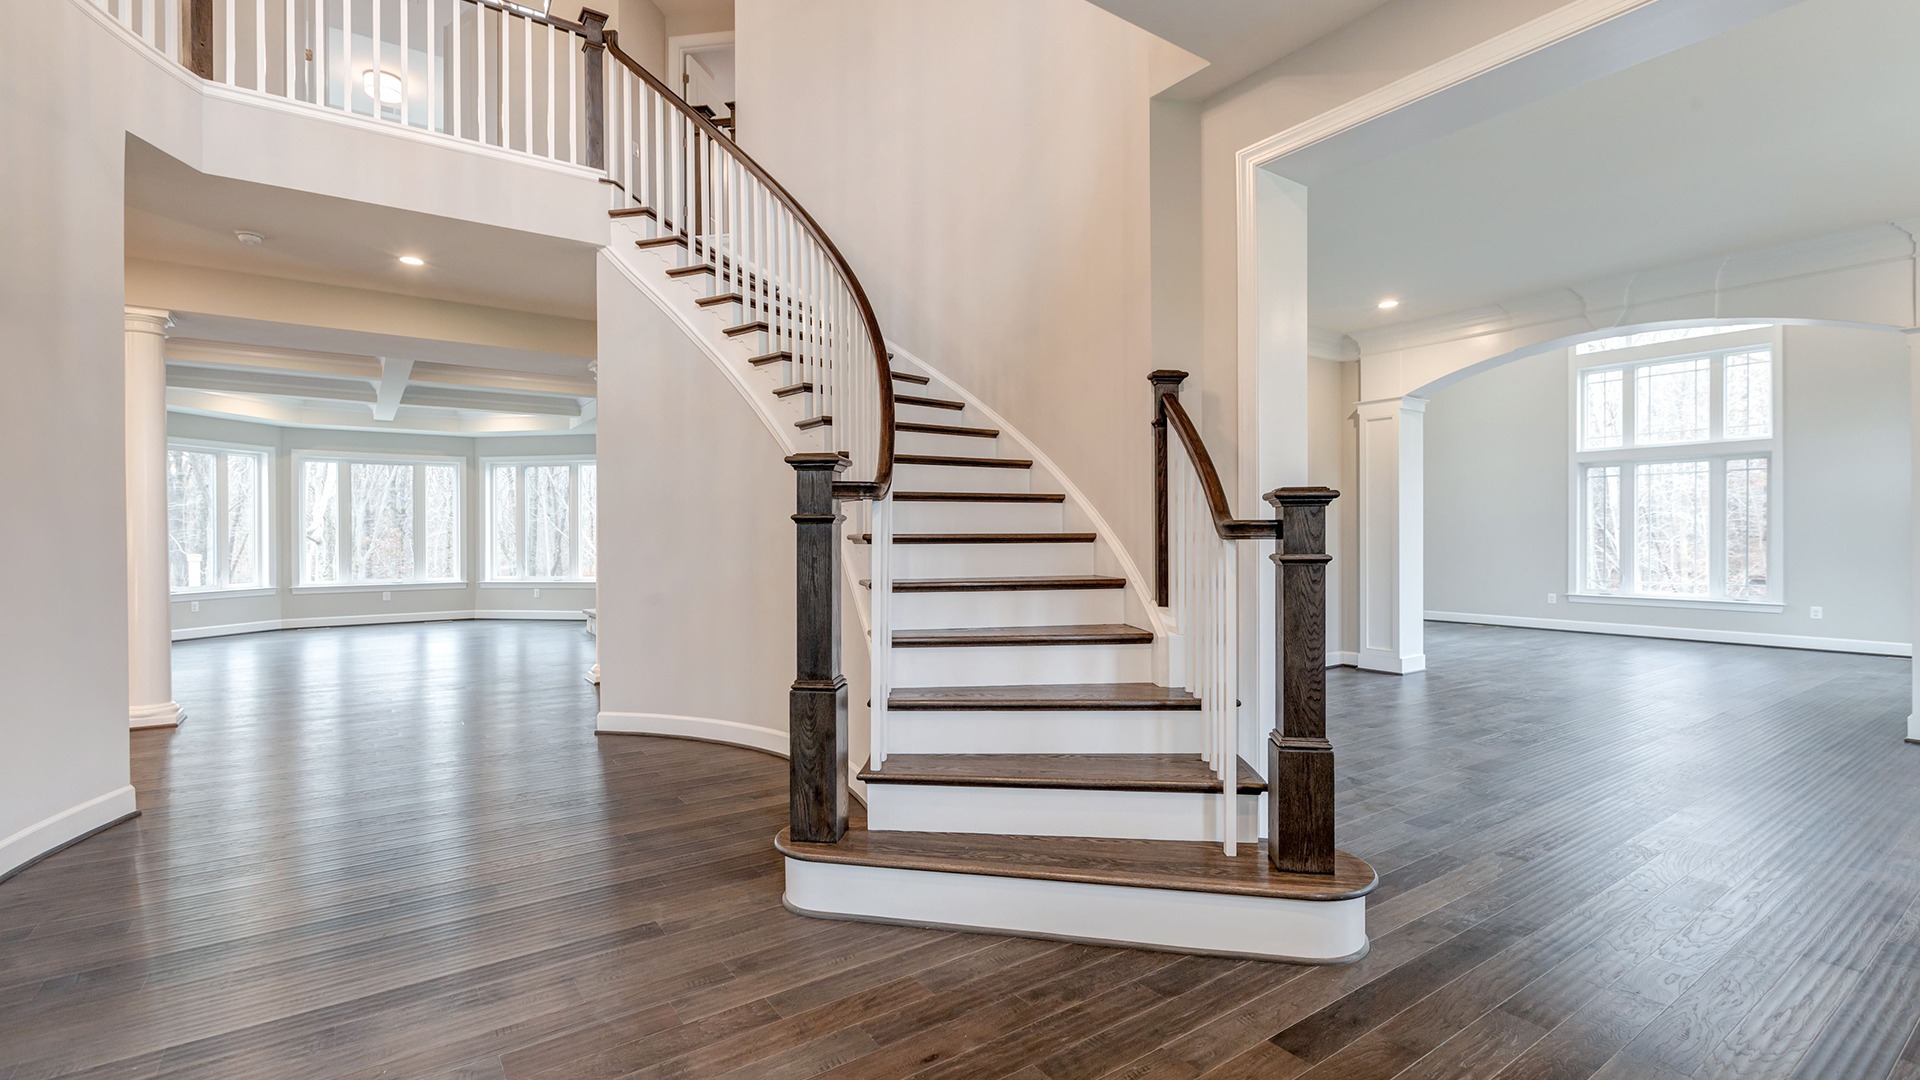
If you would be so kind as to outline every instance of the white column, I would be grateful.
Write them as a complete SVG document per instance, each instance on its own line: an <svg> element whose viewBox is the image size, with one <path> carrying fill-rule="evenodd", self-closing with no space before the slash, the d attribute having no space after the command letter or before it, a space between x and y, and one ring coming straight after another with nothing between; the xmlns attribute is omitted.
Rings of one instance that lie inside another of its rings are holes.
<svg viewBox="0 0 1920 1080"><path fill-rule="evenodd" d="M171 319L167 311L130 307L125 310L125 398L130 723L133 728L174 727L185 719L185 712L171 698L171 629L168 560L168 518L166 476L167 430L164 341Z"/></svg>
<svg viewBox="0 0 1920 1080"><path fill-rule="evenodd" d="M1358 405L1359 587L1360 591L1359 668L1407 675L1424 670L1424 521L1423 430L1426 399L1405 397L1364 402Z"/></svg>
<svg viewBox="0 0 1920 1080"><path fill-rule="evenodd" d="M1908 635L1910 641L1920 641L1920 329L1907 331L1907 340L1910 351L1910 443L1911 447L1910 510L1910 625ZM1920 744L1920 669L1916 669L1912 690L1911 712L1908 718L1906 742Z"/></svg>

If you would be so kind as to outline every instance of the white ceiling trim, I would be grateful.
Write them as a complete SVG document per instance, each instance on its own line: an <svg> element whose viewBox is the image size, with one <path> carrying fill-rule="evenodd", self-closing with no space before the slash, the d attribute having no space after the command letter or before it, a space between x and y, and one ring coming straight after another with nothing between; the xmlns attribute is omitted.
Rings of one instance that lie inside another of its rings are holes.
<svg viewBox="0 0 1920 1080"><path fill-rule="evenodd" d="M284 427L379 432L400 432L471 437L558 434L593 434L594 425L590 417L558 415L520 415L484 412L469 412L400 406L393 422L376 422L365 404L286 399L169 386L167 393L168 411Z"/></svg>
<svg viewBox="0 0 1920 1080"><path fill-rule="evenodd" d="M1351 337L1337 332L1310 328L1308 353L1311 358L1328 361L1345 362L1357 361L1360 357L1358 345Z"/></svg>
<svg viewBox="0 0 1920 1080"><path fill-rule="evenodd" d="M1637 312L1759 287L1779 285L1839 272L1905 263L1920 281L1920 219L1910 219L1727 256L1639 270L1570 287L1545 291L1503 302L1350 333L1361 356L1435 346L1583 318L1597 329L1637 325ZM1890 323L1920 324L1920 296L1914 296L1904 312L1887 312Z"/></svg>

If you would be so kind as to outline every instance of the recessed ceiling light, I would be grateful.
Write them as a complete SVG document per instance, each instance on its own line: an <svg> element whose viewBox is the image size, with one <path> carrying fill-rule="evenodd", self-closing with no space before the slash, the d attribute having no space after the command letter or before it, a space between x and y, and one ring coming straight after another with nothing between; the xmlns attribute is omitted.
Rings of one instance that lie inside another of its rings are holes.
<svg viewBox="0 0 1920 1080"><path fill-rule="evenodd" d="M420 257L411 255L404 255L399 257L399 262L404 265L411 267L421 267L425 265L424 259Z"/></svg>
<svg viewBox="0 0 1920 1080"><path fill-rule="evenodd" d="M1386 298L1379 301L1377 305L1378 309L1383 310L1390 310L1398 307L1401 301L1396 298Z"/></svg>
<svg viewBox="0 0 1920 1080"><path fill-rule="evenodd" d="M265 239L263 235L256 232L242 230L235 233L236 239L244 245L255 246L262 244Z"/></svg>

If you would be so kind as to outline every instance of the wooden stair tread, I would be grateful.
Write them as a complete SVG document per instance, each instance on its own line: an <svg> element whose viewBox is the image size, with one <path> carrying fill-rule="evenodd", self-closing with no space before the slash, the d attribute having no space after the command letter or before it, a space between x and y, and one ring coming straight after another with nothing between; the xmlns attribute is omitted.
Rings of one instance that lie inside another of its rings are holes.
<svg viewBox="0 0 1920 1080"><path fill-rule="evenodd" d="M676 278L700 274L713 274L717 272L712 264L702 263L687 266L673 267L666 270L666 275L671 278Z"/></svg>
<svg viewBox="0 0 1920 1080"><path fill-rule="evenodd" d="M1120 644L1150 644L1155 639L1151 631L1126 624L1125 623L906 630L894 631L892 641L895 648L1049 646Z"/></svg>
<svg viewBox="0 0 1920 1080"><path fill-rule="evenodd" d="M765 332L769 330L769 324L764 320L753 321L723 329L723 334L728 337L735 337L757 332Z"/></svg>
<svg viewBox="0 0 1920 1080"><path fill-rule="evenodd" d="M755 366L771 363L792 361L793 357L791 351L778 351L751 357L748 362Z"/></svg>
<svg viewBox="0 0 1920 1080"><path fill-rule="evenodd" d="M897 544L1012 544L1035 543L1093 543L1097 535L1089 532L1059 532L1048 533L896 533L892 540ZM857 543L872 543L872 533L863 533L854 538Z"/></svg>
<svg viewBox="0 0 1920 1080"><path fill-rule="evenodd" d="M1010 836L989 834L877 832L853 826L837 844L795 843L785 828L775 837L776 848L785 856L805 861L899 869L1227 894L1301 901L1338 901L1364 896L1374 890L1378 879L1370 864L1344 852L1336 852L1333 875L1283 873L1270 867L1265 844L1242 844L1238 855L1228 858L1218 843L1098 838Z"/></svg>
<svg viewBox="0 0 1920 1080"><path fill-rule="evenodd" d="M1126 586L1126 578L1094 575L1052 576L1035 575L988 578L951 578L895 579L893 589L894 593L911 592L968 592L1120 589ZM861 585L871 588L871 581L863 579Z"/></svg>
<svg viewBox="0 0 1920 1080"><path fill-rule="evenodd" d="M896 371L890 374L894 380L922 385L929 385L930 379L926 376Z"/></svg>
<svg viewBox="0 0 1920 1080"><path fill-rule="evenodd" d="M989 492L901 491L896 491L893 496L896 502L1034 503L1061 504L1066 500L1063 493Z"/></svg>
<svg viewBox="0 0 1920 1080"><path fill-rule="evenodd" d="M864 766L858 775L863 782L943 785L1207 793L1220 791L1219 777L1198 755L1180 754L891 754L880 769ZM1266 790L1267 785L1244 759L1237 759L1237 794L1255 794Z"/></svg>
<svg viewBox="0 0 1920 1080"><path fill-rule="evenodd" d="M902 421L898 421L895 425L896 431L980 438L997 438L1000 433L999 429Z"/></svg>
<svg viewBox="0 0 1920 1080"><path fill-rule="evenodd" d="M956 411L963 410L966 405L962 402L922 396L896 393L895 400L897 404L952 410Z"/></svg>
<svg viewBox="0 0 1920 1080"><path fill-rule="evenodd" d="M814 384L810 382L802 382L776 388L773 392L776 397L783 398L794 395L813 392Z"/></svg>
<svg viewBox="0 0 1920 1080"><path fill-rule="evenodd" d="M684 236L677 234L668 234L645 239L637 240L634 246L644 249L670 245L687 246L688 241ZM672 269L667 272L672 276Z"/></svg>
<svg viewBox="0 0 1920 1080"><path fill-rule="evenodd" d="M730 303L743 303L745 299L739 292L726 293L696 298L695 302L697 306L706 307Z"/></svg>
<svg viewBox="0 0 1920 1080"><path fill-rule="evenodd" d="M1033 462L1028 459L1006 458L991 458L944 455L896 454L895 464L962 467L1005 468L1031 468Z"/></svg>
<svg viewBox="0 0 1920 1080"><path fill-rule="evenodd" d="M887 697L890 711L1048 710L1184 711L1200 709L1201 700L1186 690L1147 683L1084 684L896 688Z"/></svg>
<svg viewBox="0 0 1920 1080"><path fill-rule="evenodd" d="M833 418L829 415L822 415L801 420L795 422L794 427L805 430L823 426L831 426Z"/></svg>
<svg viewBox="0 0 1920 1080"><path fill-rule="evenodd" d="M620 219L634 217L657 217L657 212L650 206L635 206L631 207L617 208L609 210L609 218Z"/></svg>

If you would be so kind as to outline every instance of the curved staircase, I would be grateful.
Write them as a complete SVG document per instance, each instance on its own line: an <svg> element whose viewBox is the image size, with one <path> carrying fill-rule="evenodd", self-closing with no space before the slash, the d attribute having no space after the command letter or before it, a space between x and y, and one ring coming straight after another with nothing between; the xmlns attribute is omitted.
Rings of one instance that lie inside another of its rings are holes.
<svg viewBox="0 0 1920 1080"><path fill-rule="evenodd" d="M615 256L730 376L788 449L799 476L800 673L793 700L794 823L774 840L787 862L787 906L807 915L963 928L1242 956L1320 961L1351 959L1366 951L1364 897L1376 880L1366 863L1331 849L1330 799L1322 858L1288 872L1260 840L1267 779L1239 754L1234 664L1231 553L1205 566L1204 538L1172 543L1175 566L1160 571L1188 606L1149 591L1098 517L1034 446L926 364L884 344L857 280L812 219L723 133L625 57L610 34L616 107L609 178L617 190ZM851 702L837 663L840 596L857 612L875 677ZM1225 507L1198 441L1171 459L1193 473L1161 520ZM849 762L848 711L866 720L870 757ZM1221 522L1221 536L1274 539L1276 522ZM1162 397L1157 431L1168 418L1198 440L1175 398ZM845 809L849 781L864 791L865 813ZM1321 763L1330 797L1331 753Z"/></svg>

